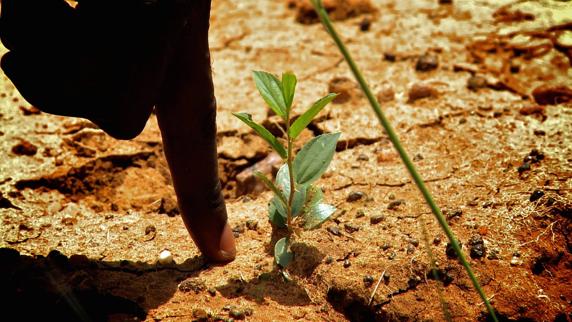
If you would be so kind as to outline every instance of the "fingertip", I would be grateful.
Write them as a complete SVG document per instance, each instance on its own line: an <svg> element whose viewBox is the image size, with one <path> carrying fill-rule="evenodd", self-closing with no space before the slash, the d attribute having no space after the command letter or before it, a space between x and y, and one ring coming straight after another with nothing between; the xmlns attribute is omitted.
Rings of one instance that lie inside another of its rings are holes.
<svg viewBox="0 0 572 322"><path fill-rule="evenodd" d="M235 259L236 255L236 248L234 236L232 231L228 223L227 223L223 229L220 239L219 248L218 254L212 259L219 262L229 262Z"/></svg>

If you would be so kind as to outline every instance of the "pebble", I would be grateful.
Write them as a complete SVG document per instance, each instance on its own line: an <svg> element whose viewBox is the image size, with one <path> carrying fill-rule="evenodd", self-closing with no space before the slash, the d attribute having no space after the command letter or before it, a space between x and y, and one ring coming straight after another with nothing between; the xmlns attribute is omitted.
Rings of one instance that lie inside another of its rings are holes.
<svg viewBox="0 0 572 322"><path fill-rule="evenodd" d="M369 157L365 154L362 153L361 155L360 153L357 159L359 161L369 161Z"/></svg>
<svg viewBox="0 0 572 322"><path fill-rule="evenodd" d="M405 203L405 201L401 199L397 200L396 200L389 203L387 207L388 210L393 210L397 209L400 205L404 205Z"/></svg>
<svg viewBox="0 0 572 322"><path fill-rule="evenodd" d="M385 251L386 250L392 247L391 246L389 243L385 242L384 242L381 247L381 249Z"/></svg>
<svg viewBox="0 0 572 322"><path fill-rule="evenodd" d="M419 246L419 240L414 238L412 238L408 240L409 243L414 246L417 247Z"/></svg>
<svg viewBox="0 0 572 322"><path fill-rule="evenodd" d="M499 254L499 250L495 248L491 248L487 253L487 259L492 260L498 260L500 259Z"/></svg>
<svg viewBox="0 0 572 322"><path fill-rule="evenodd" d="M418 58L415 69L421 72L425 72L433 70L437 68L439 64L437 56L433 54L424 54Z"/></svg>
<svg viewBox="0 0 572 322"><path fill-rule="evenodd" d="M359 227L356 226L350 223L345 223L344 226L345 231L351 234L352 233L359 231Z"/></svg>
<svg viewBox="0 0 572 322"><path fill-rule="evenodd" d="M455 209L451 210L447 210L443 211L443 213L447 219L448 220L459 217L463 214L462 210L458 209Z"/></svg>
<svg viewBox="0 0 572 322"><path fill-rule="evenodd" d="M413 245L409 244L408 244L406 248L406 253L410 255L411 253L412 255L415 251L415 247Z"/></svg>
<svg viewBox="0 0 572 322"><path fill-rule="evenodd" d="M172 263L174 262L173 257L170 251L168 250L164 250L159 254L158 261L159 263L163 265L167 265Z"/></svg>
<svg viewBox="0 0 572 322"><path fill-rule="evenodd" d="M449 241L446 246L446 254L448 258L452 259L457 258L457 254L454 249L451 243ZM458 243L462 250L462 245L458 240Z"/></svg>
<svg viewBox="0 0 572 322"><path fill-rule="evenodd" d="M371 24L372 23L370 18L366 17L360 22L359 26L361 31L365 32L370 30Z"/></svg>
<svg viewBox="0 0 572 322"><path fill-rule="evenodd" d="M357 88L356 84L352 80L347 77L336 77L331 79L328 86L328 91L331 93L336 93L339 95L332 101L335 103L344 103L350 100L353 96Z"/></svg>
<svg viewBox="0 0 572 322"><path fill-rule="evenodd" d="M433 243L435 245L437 245L441 243L441 238L437 236L437 237L434 238Z"/></svg>
<svg viewBox="0 0 572 322"><path fill-rule="evenodd" d="M344 268L347 268L351 266L351 263L349 259L345 259L343 265Z"/></svg>
<svg viewBox="0 0 572 322"><path fill-rule="evenodd" d="M363 198L365 195L363 192L359 191L354 191L356 192L351 192L346 199L346 201L350 202L354 202L359 200Z"/></svg>
<svg viewBox="0 0 572 322"><path fill-rule="evenodd" d="M377 99L380 103L393 101L395 98L395 93L393 89L390 84L386 84L382 86L377 95Z"/></svg>
<svg viewBox="0 0 572 322"><path fill-rule="evenodd" d="M391 260L395 259L397 255L395 252L391 252L388 256L388 259Z"/></svg>
<svg viewBox="0 0 572 322"><path fill-rule="evenodd" d="M360 218L365 216L365 211L360 209L361 210L357 210L355 218Z"/></svg>
<svg viewBox="0 0 572 322"><path fill-rule="evenodd" d="M211 296L215 297L213 296L216 296L217 292L215 288L211 287L210 288L209 287L207 291Z"/></svg>
<svg viewBox="0 0 572 322"><path fill-rule="evenodd" d="M530 163L525 163L523 164L517 168L518 173L522 173L531 169L531 167Z"/></svg>
<svg viewBox="0 0 572 322"><path fill-rule="evenodd" d="M149 235L149 234L157 232L156 231L156 227L152 225L150 225L145 228L145 235Z"/></svg>
<svg viewBox="0 0 572 322"><path fill-rule="evenodd" d="M539 189L537 189L530 195L529 200L531 202L533 202L538 200L544 196L545 192Z"/></svg>
<svg viewBox="0 0 572 322"><path fill-rule="evenodd" d="M375 214L370 217L370 224L373 225L377 224L385 220L385 216L382 214Z"/></svg>
<svg viewBox="0 0 572 322"><path fill-rule="evenodd" d="M437 97L438 93L436 89L429 85L421 83L414 83L409 90L408 97L408 103L411 103L416 101L420 99L432 97Z"/></svg>
<svg viewBox="0 0 572 322"><path fill-rule="evenodd" d="M470 254L471 258L475 259L476 258L481 258L485 256L486 250L483 238L479 235L475 235L470 238L468 243L470 247Z"/></svg>
<svg viewBox="0 0 572 322"><path fill-rule="evenodd" d="M396 60L396 55L394 53L386 52L385 51L383 59L386 61L393 62L397 61Z"/></svg>
<svg viewBox="0 0 572 322"><path fill-rule="evenodd" d="M196 293L197 294L205 290L206 288L205 282L203 280L196 278L191 278L181 282L178 287L178 289L182 292L188 292L192 291Z"/></svg>
<svg viewBox="0 0 572 322"><path fill-rule="evenodd" d="M246 224L247 229L256 231L258 227L258 222L254 220L248 220L247 219Z"/></svg>
<svg viewBox="0 0 572 322"><path fill-rule="evenodd" d="M514 266L518 266L523 264L523 260L518 256L513 256L510 262L511 265Z"/></svg>
<svg viewBox="0 0 572 322"><path fill-rule="evenodd" d="M17 155L19 155L32 156L36 154L38 149L37 148L37 147L28 141L22 139L19 143L13 146L11 152Z"/></svg>
<svg viewBox="0 0 572 322"><path fill-rule="evenodd" d="M471 76L467 81L467 88L473 91L476 91L482 88L483 88L487 87L487 79L481 76Z"/></svg>
<svg viewBox="0 0 572 322"><path fill-rule="evenodd" d="M363 278L364 285L367 287L369 287L373 284L374 280L374 278L370 275L365 275Z"/></svg>
<svg viewBox="0 0 572 322"><path fill-rule="evenodd" d="M246 315L243 310L237 309L238 308L234 308L229 311L229 315L230 317L238 320L242 320L246 318Z"/></svg>
<svg viewBox="0 0 572 322"><path fill-rule="evenodd" d="M338 227L336 226L329 226L327 229L327 231L336 236L340 236L341 235Z"/></svg>
<svg viewBox="0 0 572 322"><path fill-rule="evenodd" d="M328 256L327 258L326 256L325 263L327 264L331 264L333 262L333 258L332 256Z"/></svg>

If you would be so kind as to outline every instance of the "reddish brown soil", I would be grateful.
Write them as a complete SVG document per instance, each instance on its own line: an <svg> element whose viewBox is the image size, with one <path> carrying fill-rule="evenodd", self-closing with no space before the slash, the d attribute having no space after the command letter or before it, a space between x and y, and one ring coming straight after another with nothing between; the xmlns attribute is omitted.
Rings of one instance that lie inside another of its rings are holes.
<svg viewBox="0 0 572 322"><path fill-rule="evenodd" d="M439 321L444 319L435 283L430 273L422 225L445 282L443 293L453 321L485 320L485 309L458 260L446 256L446 239L416 189L333 44L302 1L242 1L214 0L211 41L219 116L219 159L230 219L237 236L238 258L225 266L211 266L203 261L179 218L169 172L164 159L156 119L152 116L143 134L131 141L115 141L86 121L48 115L28 106L4 76L0 87L0 248L1 320L78 320L78 315L98 321L179 321L204 320L295 321ZM383 107L466 251L481 283L503 321L572 321L572 112L570 100L572 80L570 41L572 15L571 2L497 1L386 1L339 1L328 1L337 26L382 103ZM243 111L272 128L275 118L269 115L251 80L250 70L293 71L300 77L296 101L298 112L336 85L346 98L328 107L303 135L304 141L322 132L343 132L333 164L320 183L329 202L339 207L334 219L313 232L305 232L293 247L296 255L286 278L273 265L272 246L278 235L268 223L266 208L271 192L244 194L260 188L242 171L256 165L270 173L276 169L268 160L269 148L230 113ZM172 251L176 264L157 265L158 254L165 249Z"/></svg>

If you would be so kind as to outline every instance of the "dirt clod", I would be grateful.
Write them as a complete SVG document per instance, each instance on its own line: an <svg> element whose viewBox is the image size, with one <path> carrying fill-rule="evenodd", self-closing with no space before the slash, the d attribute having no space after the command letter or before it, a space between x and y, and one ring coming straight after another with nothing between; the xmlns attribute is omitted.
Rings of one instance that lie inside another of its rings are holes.
<svg viewBox="0 0 572 322"><path fill-rule="evenodd" d="M473 91L476 91L482 88L483 88L487 87L487 79L481 76L471 76L467 81L467 88Z"/></svg>
<svg viewBox="0 0 572 322"><path fill-rule="evenodd" d="M281 157L276 153L271 153L260 161L242 171L236 175L236 195L239 196L251 194L256 195L268 189L263 182L256 177L255 173L259 172L269 177L271 177L275 175L282 161Z"/></svg>
<svg viewBox="0 0 572 322"><path fill-rule="evenodd" d="M199 308L195 308L192 312L193 317L199 321L206 321L208 318L208 314L205 309Z"/></svg>
<svg viewBox="0 0 572 322"><path fill-rule="evenodd" d="M244 320L246 317L246 315L244 311L240 309L236 308L234 308L229 311L229 317L230 317L237 320Z"/></svg>
<svg viewBox="0 0 572 322"><path fill-rule="evenodd" d="M374 278L370 275L365 275L363 278L363 280L365 287L371 287L374 282Z"/></svg>
<svg viewBox="0 0 572 322"><path fill-rule="evenodd" d="M362 19L359 25L361 31L365 32L370 30L372 22L370 18L366 17L363 19Z"/></svg>
<svg viewBox="0 0 572 322"><path fill-rule="evenodd" d="M469 240L468 244L470 247L470 254L471 258L481 258L485 256L486 251L483 238L479 235L473 235Z"/></svg>
<svg viewBox="0 0 572 322"><path fill-rule="evenodd" d="M327 228L327 231L336 236L340 236L341 234L338 227L336 226L331 226Z"/></svg>
<svg viewBox="0 0 572 322"><path fill-rule="evenodd" d="M352 191L354 192L350 192L350 193L346 199L349 202L353 202L363 199L365 195L363 192L359 191Z"/></svg>
<svg viewBox="0 0 572 322"><path fill-rule="evenodd" d="M197 294L205 290L206 286L204 281L198 278L191 278L181 282L178 286L178 289L182 292L189 292L193 291Z"/></svg>
<svg viewBox="0 0 572 322"><path fill-rule="evenodd" d="M457 258L457 254L454 248L453 247L452 243L448 242L446 246L446 254L448 258L453 259ZM459 247L462 249L462 242L461 244L458 240Z"/></svg>
<svg viewBox="0 0 572 322"><path fill-rule="evenodd" d="M405 204L405 201L401 199L397 200L395 200L389 203L387 207L388 210L397 210L400 206Z"/></svg>
<svg viewBox="0 0 572 322"><path fill-rule="evenodd" d="M415 68L418 71L422 72L426 72L431 71L437 69L438 65L439 65L438 58L436 55L428 53L428 54L421 55L417 60Z"/></svg>
<svg viewBox="0 0 572 322"><path fill-rule="evenodd" d="M358 88L354 81L347 77L336 77L331 79L328 85L328 91L331 93L336 93L339 95L332 101L335 103L344 103L350 101L357 93Z"/></svg>
<svg viewBox="0 0 572 322"><path fill-rule="evenodd" d="M345 259L343 263L343 267L345 268L349 268L351 265L351 263L349 259Z"/></svg>
<svg viewBox="0 0 572 322"><path fill-rule="evenodd" d="M355 225L350 223L346 223L345 225L344 223L344 228L346 232L351 233L349 234L353 233L357 231L359 231L359 227Z"/></svg>
<svg viewBox="0 0 572 322"><path fill-rule="evenodd" d="M411 86L411 87L408 94L408 103L411 103L424 98L434 98L438 96L438 91L431 86L426 84L420 83L416 83Z"/></svg>
<svg viewBox="0 0 572 322"><path fill-rule="evenodd" d="M532 95L534 99L538 104L549 105L553 105L565 103L572 101L572 89L569 87L561 85L557 86L547 85L543 85L538 87L533 90Z"/></svg>
<svg viewBox="0 0 572 322"><path fill-rule="evenodd" d="M27 116L32 115L37 115L41 113L41 111L37 108L33 106L28 107L22 106L19 107L19 108L23 115Z"/></svg>
<svg viewBox="0 0 572 322"><path fill-rule="evenodd" d="M11 150L13 154L19 155L32 156L36 154L38 149L37 148L37 147L28 141L21 139L19 143L13 146Z"/></svg>
<svg viewBox="0 0 572 322"><path fill-rule="evenodd" d="M375 214L370 217L370 224L373 225L377 224L385 220L385 215L381 214Z"/></svg>
<svg viewBox="0 0 572 322"><path fill-rule="evenodd" d="M538 200L544 196L544 191L539 189L535 189L531 195L530 194L529 200L530 202L534 202Z"/></svg>
<svg viewBox="0 0 572 322"><path fill-rule="evenodd" d="M369 0L325 0L323 3L326 10L333 20L342 20L368 13L374 13L376 10ZM319 20L310 1L306 0L288 0L288 7L296 10L296 21L303 24L308 24L317 23Z"/></svg>
<svg viewBox="0 0 572 322"><path fill-rule="evenodd" d="M258 227L258 222L255 220L248 220L247 219L246 224L247 229L251 230L256 231Z"/></svg>
<svg viewBox="0 0 572 322"><path fill-rule="evenodd" d="M395 98L395 92L392 86L388 84L384 84L378 92L377 97L379 103L380 101L380 103L393 101Z"/></svg>
<svg viewBox="0 0 572 322"><path fill-rule="evenodd" d="M383 56L383 59L386 61L391 62L395 62L397 57L396 56L394 53L389 52L385 52Z"/></svg>

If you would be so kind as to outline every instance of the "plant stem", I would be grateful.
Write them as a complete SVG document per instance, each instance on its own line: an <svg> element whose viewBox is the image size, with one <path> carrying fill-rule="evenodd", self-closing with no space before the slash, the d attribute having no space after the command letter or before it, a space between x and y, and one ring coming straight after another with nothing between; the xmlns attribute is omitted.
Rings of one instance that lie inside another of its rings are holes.
<svg viewBox="0 0 572 322"><path fill-rule="evenodd" d="M289 171L290 187L290 192L288 200L287 209L287 225L289 232L292 232L293 227L291 226L293 214L292 213L292 208L295 192L295 182L294 177L292 156L293 150L293 140L290 135L290 113L287 113L286 127L287 141L287 166Z"/></svg>
<svg viewBox="0 0 572 322"><path fill-rule="evenodd" d="M423 180L413 164L404 148L403 148L397 135L382 111L380 106L364 78L362 74L345 45L337 33L332 24L327 13L324 8L321 0L312 0L313 6L326 30L333 39L349 66L364 93L367 97L377 117L395 148L398 152L403 162L426 201L457 254L460 261L465 268L473 284L483 301L490 315L495 322L498 322L495 312L472 270L461 249L454 234L447 223L441 211L433 199L432 195L426 186Z"/></svg>

